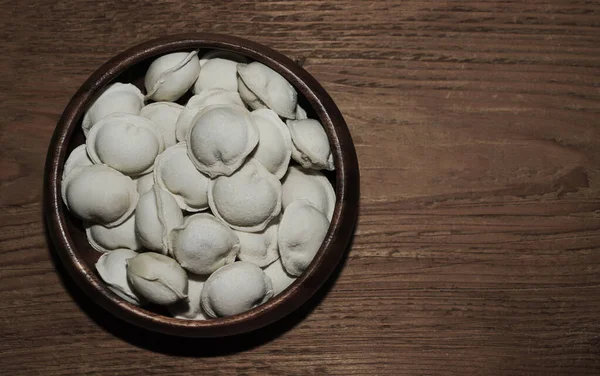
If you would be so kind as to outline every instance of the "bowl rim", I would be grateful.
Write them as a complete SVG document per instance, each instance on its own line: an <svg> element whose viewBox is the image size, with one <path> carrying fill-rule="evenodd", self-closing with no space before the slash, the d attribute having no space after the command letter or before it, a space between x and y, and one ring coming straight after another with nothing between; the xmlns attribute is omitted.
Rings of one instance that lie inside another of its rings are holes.
<svg viewBox="0 0 600 376"><path fill-rule="evenodd" d="M357 156L349 130L339 109L324 88L305 70L283 54L261 44L245 39L229 35L208 33L189 33L160 37L134 46L113 57L97 69L74 94L61 115L49 145L46 161L44 183L44 207L46 222L56 253L70 275L93 301L117 317L140 327L165 334L188 337L220 337L252 331L272 323L291 313L308 300L328 279L346 252L358 215L359 185L359 170ZM270 67L287 79L310 103L324 127L329 139L336 168L336 206L327 235L311 264L297 280L280 294L252 310L233 316L205 321L185 320L164 316L126 302L113 293L79 255L66 224L64 207L60 193L62 171L71 135L82 119L86 108L100 94L101 90L113 81L124 71L134 65L163 54L194 49L224 50L241 54Z"/></svg>

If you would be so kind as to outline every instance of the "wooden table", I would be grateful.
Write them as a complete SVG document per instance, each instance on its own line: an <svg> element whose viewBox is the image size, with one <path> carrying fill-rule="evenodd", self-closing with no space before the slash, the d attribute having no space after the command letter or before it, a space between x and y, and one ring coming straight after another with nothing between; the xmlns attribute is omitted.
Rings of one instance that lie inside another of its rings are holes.
<svg viewBox="0 0 600 376"><path fill-rule="evenodd" d="M420 375L531 374L600 375L600 1L330 1L127 1L1 1L0 108L0 375L156 374L161 375ZM122 50L150 38L186 31L210 31L246 37L275 48L302 63L323 85L341 107L353 135L361 167L360 218L348 258L328 287L297 313L258 333L220 340L184 340L147 333L115 319L96 307L63 272L46 238L42 210L42 181L46 149L59 116L73 93L100 64Z"/></svg>

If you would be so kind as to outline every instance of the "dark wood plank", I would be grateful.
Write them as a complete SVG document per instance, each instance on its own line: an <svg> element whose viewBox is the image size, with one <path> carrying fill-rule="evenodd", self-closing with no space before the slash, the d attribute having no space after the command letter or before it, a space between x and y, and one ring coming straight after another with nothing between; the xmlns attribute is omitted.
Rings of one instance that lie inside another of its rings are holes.
<svg viewBox="0 0 600 376"><path fill-rule="evenodd" d="M577 0L523 1L230 1L130 1L123 2L93 1L0 1L3 48L0 64L0 246L0 374L152 374L371 375L426 374L596 375L600 373L600 50L600 2ZM301 311L264 332L231 340L187 341L146 334L99 312L55 266L44 233L41 208L42 180L46 149L56 121L72 94L91 72L118 51L153 37L193 30L220 32L255 39L295 58L323 84L340 106L352 131L361 164L361 212L352 250L334 285Z"/></svg>

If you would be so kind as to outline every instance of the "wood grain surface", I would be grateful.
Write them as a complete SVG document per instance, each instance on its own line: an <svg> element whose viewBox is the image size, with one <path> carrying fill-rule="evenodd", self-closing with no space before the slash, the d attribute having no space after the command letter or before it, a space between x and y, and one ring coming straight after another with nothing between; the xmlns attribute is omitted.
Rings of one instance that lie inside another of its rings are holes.
<svg viewBox="0 0 600 376"><path fill-rule="evenodd" d="M600 2L579 0L521 1L222 1L0 1L1 22L0 85L0 375L179 374L210 375L600 375ZM147 39L186 31L210 31L250 38L295 58L322 83L339 105L354 137L361 168L361 200L358 227L347 259L330 283L309 303L293 315L257 333L218 340L186 340L147 333L115 319L96 307L63 272L46 238L41 205L42 181L46 150L57 119L73 93L99 65L122 50Z"/></svg>

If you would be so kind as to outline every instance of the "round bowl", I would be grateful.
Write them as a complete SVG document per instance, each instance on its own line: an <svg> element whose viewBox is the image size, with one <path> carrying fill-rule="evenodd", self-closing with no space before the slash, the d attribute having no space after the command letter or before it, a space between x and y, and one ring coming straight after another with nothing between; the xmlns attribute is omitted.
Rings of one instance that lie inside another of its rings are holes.
<svg viewBox="0 0 600 376"><path fill-rule="evenodd" d="M44 201L47 224L57 254L71 276L84 292L96 303L114 315L133 324L147 329L172 335L191 337L214 337L231 335L254 330L269 324L285 316L307 301L329 277L345 253L357 219L359 191L359 172L356 152L347 126L337 106L321 85L306 71L284 55L260 44L232 36L202 33L163 37L140 44L112 58L91 75L75 94L66 107L58 123L48 150L45 174ZM300 103L307 111L310 117L319 119L324 126L330 142L336 168L329 176L336 190L337 200L335 210L328 233L316 256L306 271L282 293L265 303L247 312L230 317L201 321L186 320L173 318L162 307L138 307L126 302L110 291L96 273L94 264L101 254L93 250L87 242L81 221L70 214L61 200L61 175L66 156L73 149L84 142L81 122L86 109L106 86L113 82L132 82L142 89L144 75L151 61L161 55L177 51L188 51L199 49L201 54L211 50L222 50L238 53L268 66L281 74L297 89Z"/></svg>

